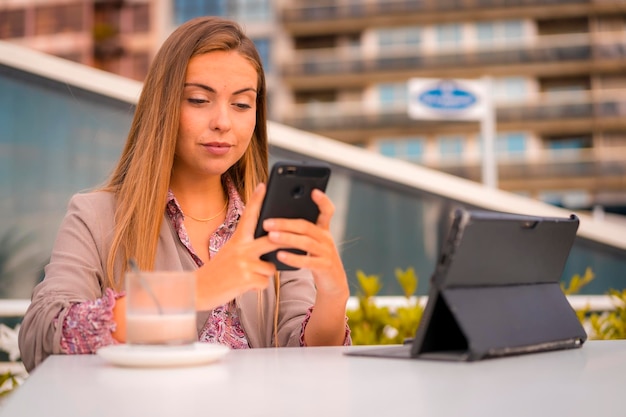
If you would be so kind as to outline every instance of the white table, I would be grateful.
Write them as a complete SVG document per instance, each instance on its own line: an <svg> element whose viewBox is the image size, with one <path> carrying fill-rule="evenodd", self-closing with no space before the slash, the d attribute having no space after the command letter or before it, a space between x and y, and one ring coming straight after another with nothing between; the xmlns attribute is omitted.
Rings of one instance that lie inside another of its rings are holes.
<svg viewBox="0 0 626 417"><path fill-rule="evenodd" d="M51 356L6 401L0 410L0 416L84 417L107 416L117 417L254 416L304 416L329 417L340 416L501 417L505 416L560 417L626 417L626 340L620 341L589 341L580 349L495 359L472 363L450 363L427 361L343 356L343 350L363 348L357 347L260 349L232 351L218 362L200 367L164 369L131 369L111 366L95 355Z"/></svg>

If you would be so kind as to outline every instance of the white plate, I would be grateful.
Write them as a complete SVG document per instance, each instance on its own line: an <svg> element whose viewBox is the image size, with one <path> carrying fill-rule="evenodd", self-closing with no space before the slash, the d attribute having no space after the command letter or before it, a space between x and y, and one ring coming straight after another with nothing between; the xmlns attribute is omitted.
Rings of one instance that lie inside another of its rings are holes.
<svg viewBox="0 0 626 417"><path fill-rule="evenodd" d="M98 349L96 353L105 360L115 365L130 367L165 367L198 365L207 364L218 360L230 351L230 348L224 345L205 343L194 343L194 344L179 346L167 346L133 345L123 344L106 346Z"/></svg>

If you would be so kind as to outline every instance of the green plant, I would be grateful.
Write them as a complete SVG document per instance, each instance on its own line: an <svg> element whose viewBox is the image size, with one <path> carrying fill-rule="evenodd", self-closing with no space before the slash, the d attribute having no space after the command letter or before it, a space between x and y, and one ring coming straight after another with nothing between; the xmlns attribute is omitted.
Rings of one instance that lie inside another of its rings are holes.
<svg viewBox="0 0 626 417"><path fill-rule="evenodd" d="M588 284L595 278L595 274L592 272L591 268L587 268L583 276L576 274L570 279L569 284L565 285L564 283L561 283L561 287L563 291L566 295L570 295L579 293L582 288Z"/></svg>
<svg viewBox="0 0 626 417"><path fill-rule="evenodd" d="M418 287L418 278L413 268L409 268L406 270L396 269L395 274L397 281L402 289L406 301L405 305L397 307L380 306L375 303L374 298L382 288L379 275L366 275L361 269L356 273L359 284L358 299L358 308L347 310L353 344L358 345L387 344L396 344L401 343L406 339L414 336L424 308L413 297Z"/></svg>
<svg viewBox="0 0 626 417"><path fill-rule="evenodd" d="M5 299L30 297L34 285L42 279L44 262L37 249L37 236L33 233L20 231L16 226L0 232L0 298ZM23 382L27 374L20 371L19 352L17 341L20 317L1 317L0 322L0 362L8 365L10 369L0 373L0 400L12 392Z"/></svg>
<svg viewBox="0 0 626 417"><path fill-rule="evenodd" d="M608 293L614 305L614 310L605 312L591 312L589 307L577 310L576 313L583 326L587 327L588 337L591 339L601 340L618 339L626 339L626 289L621 291L610 289ZM577 274L572 277L568 285L562 285L562 289L566 295L570 295L578 293L583 287L591 282L596 277L590 268L587 268L583 277Z"/></svg>
<svg viewBox="0 0 626 417"><path fill-rule="evenodd" d="M424 309L413 296L418 289L418 278L413 268L407 270L395 269L395 275L406 299L405 305L398 307L381 306L376 304L375 297L382 288L380 277L376 275L366 275L361 269L356 273L359 285L357 297L358 301L358 307L354 309L348 309L347 314L352 333L352 340L355 345L390 344L402 343L407 338L413 337L416 331ZM591 312L589 307L577 310L576 314L588 333L589 339L626 339L626 289L619 291L611 288L608 293L616 307L611 311L605 312ZM561 288L566 295L571 295L579 293L581 289L595 279L595 273L588 267L583 275L575 274L567 284L561 282Z"/></svg>
<svg viewBox="0 0 626 417"><path fill-rule="evenodd" d="M0 322L0 350L4 353L8 354L8 362L2 361L1 368L4 370L0 374L0 400L13 391L25 380L27 373L22 363L18 361L20 354L17 341L19 329L19 323L14 329Z"/></svg>
<svg viewBox="0 0 626 417"><path fill-rule="evenodd" d="M561 288L565 295L571 295L579 293L581 289L595 278L595 276L590 268L587 268L583 276L576 274L572 277L567 285L561 281ZM586 318L589 314L589 307L581 309L575 311L578 318L584 326Z"/></svg>
<svg viewBox="0 0 626 417"><path fill-rule="evenodd" d="M20 382L15 374L10 371L0 374L0 398L5 396L9 394L16 388L20 385Z"/></svg>
<svg viewBox="0 0 626 417"><path fill-rule="evenodd" d="M600 340L619 339L626 339L626 290L619 291L612 289L609 292L616 308L611 312L590 314L589 323L591 331L591 338Z"/></svg>

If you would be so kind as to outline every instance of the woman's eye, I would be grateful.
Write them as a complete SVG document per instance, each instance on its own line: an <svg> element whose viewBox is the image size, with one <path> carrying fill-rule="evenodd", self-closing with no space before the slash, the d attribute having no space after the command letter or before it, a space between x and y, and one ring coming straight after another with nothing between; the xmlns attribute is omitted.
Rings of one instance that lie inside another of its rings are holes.
<svg viewBox="0 0 626 417"><path fill-rule="evenodd" d="M188 98L187 101L192 104L202 104L207 102L208 101L204 99L192 98Z"/></svg>
<svg viewBox="0 0 626 417"><path fill-rule="evenodd" d="M234 103L235 107L239 108L240 109L249 109L252 107L248 104L244 103Z"/></svg>

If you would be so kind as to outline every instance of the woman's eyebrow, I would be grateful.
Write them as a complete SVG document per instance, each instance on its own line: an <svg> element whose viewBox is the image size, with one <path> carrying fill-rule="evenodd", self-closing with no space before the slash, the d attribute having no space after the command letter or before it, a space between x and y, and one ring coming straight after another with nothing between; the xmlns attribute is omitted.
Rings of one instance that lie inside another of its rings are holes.
<svg viewBox="0 0 626 417"><path fill-rule="evenodd" d="M209 92L216 93L216 91L211 87L203 84L197 83L186 83L185 82L184 87L196 87L201 88ZM257 90L251 87L247 87L241 89L234 92L233 91L233 95L236 95L241 94L247 92L252 92L257 93Z"/></svg>

